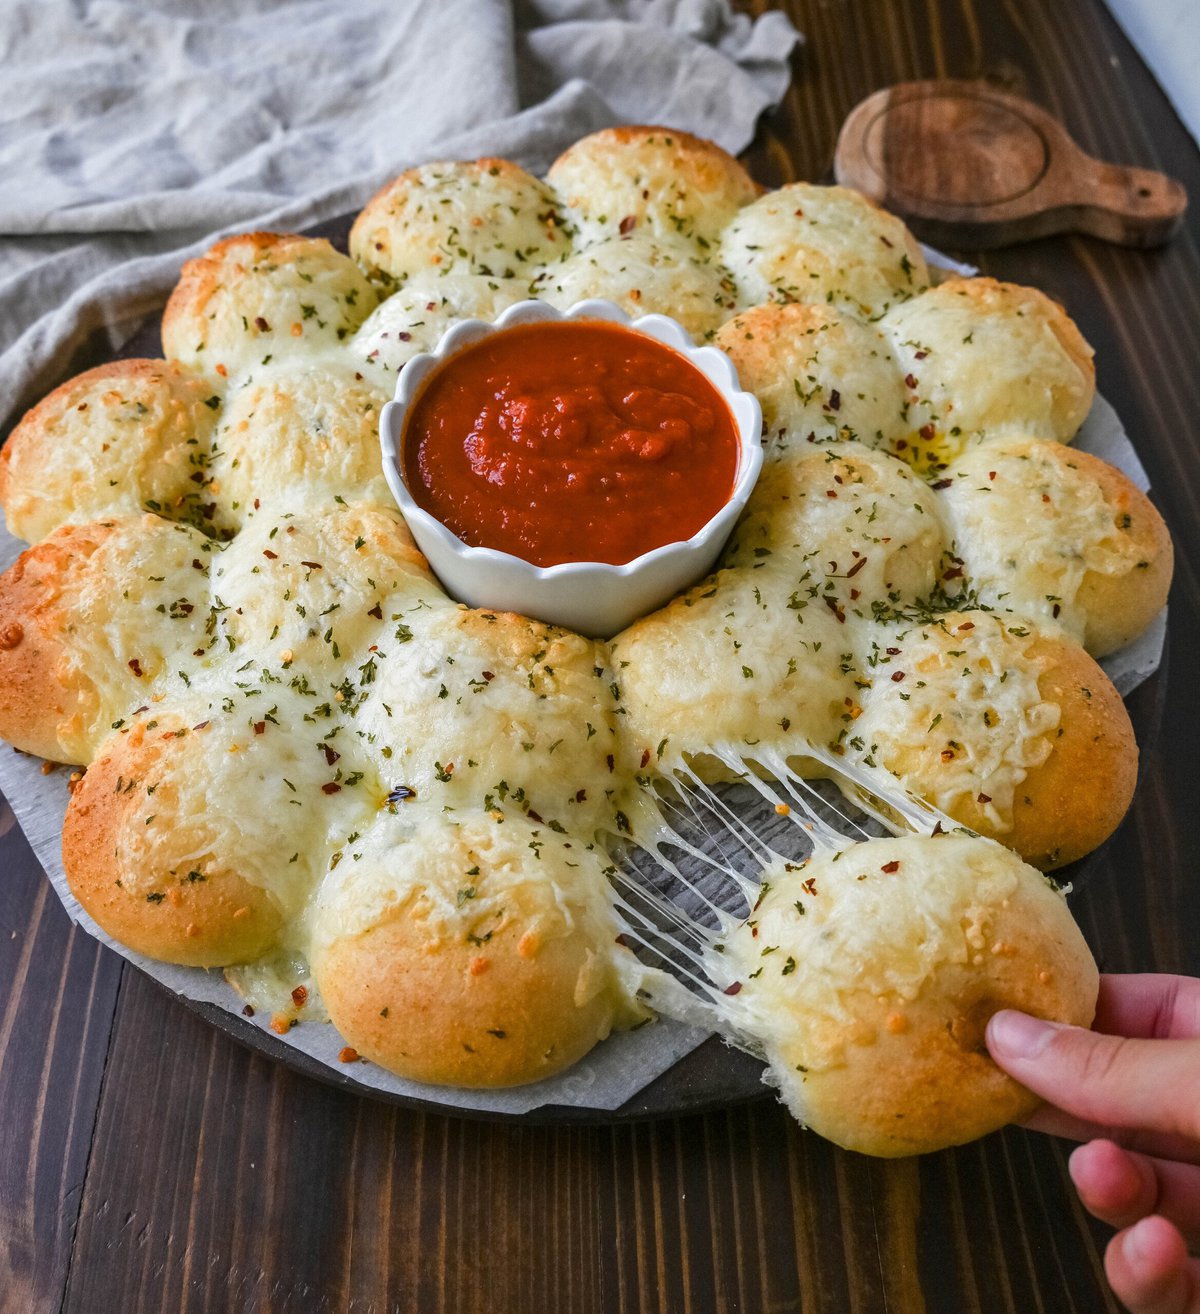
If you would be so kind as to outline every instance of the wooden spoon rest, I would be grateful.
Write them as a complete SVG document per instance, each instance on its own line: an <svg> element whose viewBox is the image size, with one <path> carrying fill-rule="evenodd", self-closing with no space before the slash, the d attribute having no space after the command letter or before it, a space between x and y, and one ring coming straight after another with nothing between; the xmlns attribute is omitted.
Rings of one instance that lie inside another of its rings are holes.
<svg viewBox="0 0 1200 1314"><path fill-rule="evenodd" d="M834 165L837 182L855 188L906 219L920 237L936 244L984 249L1066 231L1082 232L1122 245L1148 247L1166 242L1180 226L1188 198L1182 185L1159 172L1104 163L1087 155L1053 116L1027 100L974 81L940 80L898 84L871 95L852 110L839 134Z"/></svg>

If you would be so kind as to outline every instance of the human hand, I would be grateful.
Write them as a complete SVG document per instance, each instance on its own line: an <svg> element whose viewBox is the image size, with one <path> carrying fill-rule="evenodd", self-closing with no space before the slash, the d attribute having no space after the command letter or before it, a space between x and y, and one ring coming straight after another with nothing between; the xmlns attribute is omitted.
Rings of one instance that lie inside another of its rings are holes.
<svg viewBox="0 0 1200 1314"><path fill-rule="evenodd" d="M1115 1293L1135 1314L1200 1314L1200 1263L1188 1258L1188 1247L1200 1248L1200 980L1168 975L1102 975L1094 1031L1043 1021L1006 1009L990 1020L986 1038L992 1058L1006 1072L1048 1102L1026 1124L1036 1129L1086 1142L1073 1152L1068 1169L1083 1203L1094 1216L1119 1229L1105 1251L1105 1271Z"/></svg>

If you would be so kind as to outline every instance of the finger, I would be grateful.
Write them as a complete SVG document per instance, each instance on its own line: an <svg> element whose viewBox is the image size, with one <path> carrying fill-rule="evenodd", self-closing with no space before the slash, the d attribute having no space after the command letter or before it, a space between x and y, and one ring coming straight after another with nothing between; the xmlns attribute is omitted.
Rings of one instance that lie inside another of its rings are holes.
<svg viewBox="0 0 1200 1314"><path fill-rule="evenodd" d="M1144 1217L1156 1214L1174 1224L1190 1244L1200 1243L1200 1168L1156 1159L1127 1151L1110 1141L1096 1140L1075 1150L1069 1160L1070 1175L1084 1205L1094 1216L1118 1229L1128 1228Z"/></svg>
<svg viewBox="0 0 1200 1314"><path fill-rule="evenodd" d="M1200 1036L1200 979L1167 974L1110 974L1101 976L1094 1029L1107 1034L1154 1038L1179 1038Z"/></svg>
<svg viewBox="0 0 1200 1314"><path fill-rule="evenodd" d="M1200 1276L1195 1265L1189 1261L1183 1239L1175 1228L1163 1219L1152 1216L1117 1234L1108 1245L1105 1256L1105 1271L1114 1292L1133 1314L1200 1314Z"/></svg>
<svg viewBox="0 0 1200 1314"><path fill-rule="evenodd" d="M1076 1027L1046 1022L1012 1010L1002 1010L991 1017L985 1034L993 1060L1012 1077L1055 1106L1089 1122L1116 1127L1137 1128L1200 1140L1200 1039L1161 1041L1101 1035Z"/></svg>
<svg viewBox="0 0 1200 1314"><path fill-rule="evenodd" d="M1048 1104L1043 1104L1022 1123L1028 1129L1080 1142L1108 1140L1128 1150L1162 1159L1188 1164L1200 1164L1200 1143L1188 1137L1151 1132L1136 1128L1123 1128L1109 1123L1103 1124L1085 1120Z"/></svg>

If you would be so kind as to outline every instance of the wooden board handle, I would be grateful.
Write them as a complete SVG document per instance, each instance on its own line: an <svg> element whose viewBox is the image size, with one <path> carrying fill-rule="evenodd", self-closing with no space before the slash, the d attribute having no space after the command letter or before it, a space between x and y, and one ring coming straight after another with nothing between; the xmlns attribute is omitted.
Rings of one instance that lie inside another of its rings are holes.
<svg viewBox="0 0 1200 1314"><path fill-rule="evenodd" d="M1181 184L1159 172L1101 162L1085 154L1056 119L1033 103L978 82L942 80L900 84L876 93L857 105L845 122L837 144L834 170L839 182L857 188L906 219L918 235L935 243L978 248L993 247L1065 231L1082 232L1128 246L1152 246L1167 241L1181 224L1188 198Z"/></svg>

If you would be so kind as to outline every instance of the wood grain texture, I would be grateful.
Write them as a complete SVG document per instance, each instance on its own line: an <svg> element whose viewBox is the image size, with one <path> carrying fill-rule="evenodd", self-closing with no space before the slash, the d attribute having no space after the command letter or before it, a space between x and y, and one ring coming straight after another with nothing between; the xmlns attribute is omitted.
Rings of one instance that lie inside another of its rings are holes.
<svg viewBox="0 0 1200 1314"><path fill-rule="evenodd" d="M1124 246L1159 246L1178 231L1188 200L1180 183L1157 171L1101 162L1082 152L1058 120L1032 102L979 81L941 79L903 83L872 94L852 109L839 134L833 166L838 183L858 189L903 218L925 242L987 250L1062 232L1086 233Z"/></svg>
<svg viewBox="0 0 1200 1314"><path fill-rule="evenodd" d="M184 1311L188 1314L567 1312L813 1314L1084 1314L1116 1310L1100 1269L1106 1230L1081 1211L1065 1173L1066 1146L1016 1129L921 1161L876 1162L844 1153L798 1130L771 1100L706 1115L613 1127L504 1126L403 1111L324 1087L251 1055L183 1010L157 987L78 935L34 872L4 873L0 886L0 1231L0 1310L14 1314ZM1200 381L1200 220L1193 213L1169 247L1137 253L1078 238L1045 239L979 260L988 273L1038 285L1065 303L1097 350L1100 383L1135 438L1179 547L1167 673L1167 709L1159 743L1143 747L1141 788L1131 814L1073 907L1104 968L1200 972L1200 834L1193 759L1200 718L1200 579ZM790 0L787 7L809 38L784 106L763 128L746 162L763 182L830 178L836 131L853 105L882 85L933 77L982 78L1050 108L1090 154L1167 171L1200 196L1200 154L1098 0Z"/></svg>

